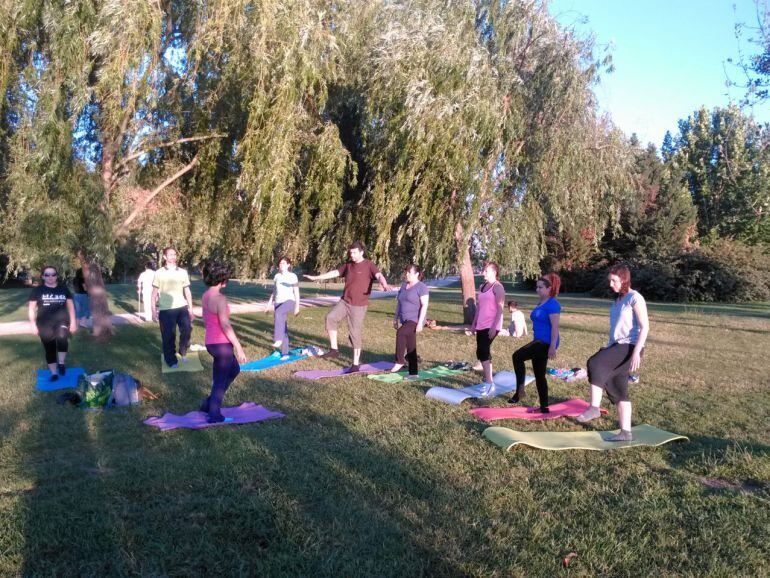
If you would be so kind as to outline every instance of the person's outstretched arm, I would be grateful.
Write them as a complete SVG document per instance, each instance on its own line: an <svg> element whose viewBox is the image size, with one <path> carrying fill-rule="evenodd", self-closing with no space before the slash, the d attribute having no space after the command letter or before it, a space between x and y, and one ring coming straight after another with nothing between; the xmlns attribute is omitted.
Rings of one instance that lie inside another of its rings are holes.
<svg viewBox="0 0 770 578"><path fill-rule="evenodd" d="M320 275L302 275L307 279L313 281L320 281L333 279L339 277L340 275L338 270L335 269Z"/></svg>
<svg viewBox="0 0 770 578"><path fill-rule="evenodd" d="M386 278L384 276L381 272L378 272L375 276L375 277L380 284L381 285L381 289L386 292L391 291L391 288L387 282Z"/></svg>

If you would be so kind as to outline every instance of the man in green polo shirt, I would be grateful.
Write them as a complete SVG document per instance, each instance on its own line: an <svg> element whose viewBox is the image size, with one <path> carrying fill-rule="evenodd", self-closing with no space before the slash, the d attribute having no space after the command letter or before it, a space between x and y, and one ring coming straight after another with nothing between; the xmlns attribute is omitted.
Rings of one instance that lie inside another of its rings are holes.
<svg viewBox="0 0 770 578"><path fill-rule="evenodd" d="M177 367L176 346L176 328L178 325L180 334L178 351L184 363L186 354L190 341L194 316L189 276L186 270L177 267L177 251L172 247L166 247L163 252L165 265L156 272L153 282L153 288L151 300L154 320L159 320L164 361L171 368Z"/></svg>

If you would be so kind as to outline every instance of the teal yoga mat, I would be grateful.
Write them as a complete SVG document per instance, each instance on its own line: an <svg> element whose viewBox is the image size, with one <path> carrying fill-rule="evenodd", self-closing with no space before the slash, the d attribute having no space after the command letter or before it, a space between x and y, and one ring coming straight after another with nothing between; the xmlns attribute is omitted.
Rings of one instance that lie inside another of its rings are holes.
<svg viewBox="0 0 770 578"><path fill-rule="evenodd" d="M419 371L416 381L427 380L427 379L450 376L464 372L464 370L453 370L441 365ZM398 373L385 373L373 374L367 375L368 379L389 383L395 383L403 381L408 372L400 372Z"/></svg>
<svg viewBox="0 0 770 578"><path fill-rule="evenodd" d="M631 428L635 440L628 442L609 442L605 440L619 432L617 431L538 432L522 432L503 427L491 427L484 430L483 436L504 450L508 451L518 445L525 445L544 450L563 450L578 449L602 451L642 446L658 446L676 440L690 441L688 437L656 428L648 424L643 424Z"/></svg>

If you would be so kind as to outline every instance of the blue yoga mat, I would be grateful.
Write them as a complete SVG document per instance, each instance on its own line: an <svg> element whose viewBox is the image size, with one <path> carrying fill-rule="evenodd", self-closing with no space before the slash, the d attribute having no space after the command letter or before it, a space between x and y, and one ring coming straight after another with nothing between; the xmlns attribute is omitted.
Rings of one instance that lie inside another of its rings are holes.
<svg viewBox="0 0 770 578"><path fill-rule="evenodd" d="M79 376L85 373L85 369L78 367L67 367L65 376L59 376L58 380L51 382L49 369L37 370L37 377L36 388L41 391L54 391L62 389L76 388Z"/></svg>
<svg viewBox="0 0 770 578"><path fill-rule="evenodd" d="M280 352L276 351L267 357L240 365L240 369L243 371L255 372L271 368L277 366L289 363L306 358L307 356L301 354L302 349L293 349L289 351L289 358L282 360Z"/></svg>

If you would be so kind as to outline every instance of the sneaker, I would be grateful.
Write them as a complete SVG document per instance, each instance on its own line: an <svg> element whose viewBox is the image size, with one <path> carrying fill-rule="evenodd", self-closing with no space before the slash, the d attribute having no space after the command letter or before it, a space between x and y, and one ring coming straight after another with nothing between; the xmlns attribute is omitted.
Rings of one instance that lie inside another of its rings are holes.
<svg viewBox="0 0 770 578"><path fill-rule="evenodd" d="M337 359L339 356L339 350L337 349L330 349L329 351L320 356L321 358L326 359Z"/></svg>
<svg viewBox="0 0 770 578"><path fill-rule="evenodd" d="M396 363L390 371L392 373L398 373L404 366L404 364L402 364Z"/></svg>
<svg viewBox="0 0 770 578"><path fill-rule="evenodd" d="M291 357L291 355L287 354L283 355L281 355L280 360L283 361L289 360Z"/></svg>
<svg viewBox="0 0 770 578"><path fill-rule="evenodd" d="M631 431L624 430L620 430L620 432L606 439L606 441L611 442L628 442L633 441L633 435Z"/></svg>
<svg viewBox="0 0 770 578"><path fill-rule="evenodd" d="M64 364L60 363L57 365L58 373L60 376L64 376L66 372L66 368Z"/></svg>
<svg viewBox="0 0 770 578"><path fill-rule="evenodd" d="M274 349L279 350L282 344L282 340L276 340L278 341L274 341L272 345Z"/></svg>
<svg viewBox="0 0 770 578"><path fill-rule="evenodd" d="M479 394L482 397L486 397L490 395L493 387L494 387L494 385L490 383L482 383L481 386Z"/></svg>

